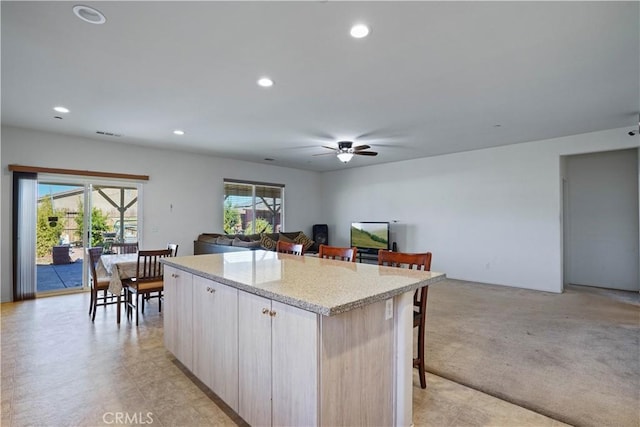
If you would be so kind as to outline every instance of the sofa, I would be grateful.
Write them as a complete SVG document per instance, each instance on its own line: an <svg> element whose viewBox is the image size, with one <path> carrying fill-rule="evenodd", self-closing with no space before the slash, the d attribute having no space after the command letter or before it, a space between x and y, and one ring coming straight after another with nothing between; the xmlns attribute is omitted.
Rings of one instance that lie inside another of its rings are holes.
<svg viewBox="0 0 640 427"><path fill-rule="evenodd" d="M229 235L217 233L201 233L194 242L194 255L257 250L274 250L278 240L303 244L303 252L308 253L317 253L318 249L318 244L312 240L301 231L293 232L266 233L247 235Z"/></svg>

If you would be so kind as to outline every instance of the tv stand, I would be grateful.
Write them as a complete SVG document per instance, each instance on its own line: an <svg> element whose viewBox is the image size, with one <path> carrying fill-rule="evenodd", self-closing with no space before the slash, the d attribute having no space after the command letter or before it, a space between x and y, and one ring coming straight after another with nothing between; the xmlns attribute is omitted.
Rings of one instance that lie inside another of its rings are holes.
<svg viewBox="0 0 640 427"><path fill-rule="evenodd" d="M358 250L357 254L357 258L358 262L362 263L363 261L366 262L374 261L374 263L377 263L378 255L378 250Z"/></svg>

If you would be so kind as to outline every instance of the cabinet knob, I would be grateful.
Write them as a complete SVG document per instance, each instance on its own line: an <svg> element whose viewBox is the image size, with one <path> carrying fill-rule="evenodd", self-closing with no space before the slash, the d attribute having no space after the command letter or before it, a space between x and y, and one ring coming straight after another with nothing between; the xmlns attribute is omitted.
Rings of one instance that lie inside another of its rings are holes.
<svg viewBox="0 0 640 427"><path fill-rule="evenodd" d="M172 272L171 277L176 278L180 277L176 274L174 273L173 273Z"/></svg>
<svg viewBox="0 0 640 427"><path fill-rule="evenodd" d="M215 289L209 286L207 286L206 291L209 293L214 293L215 291Z"/></svg>
<svg viewBox="0 0 640 427"><path fill-rule="evenodd" d="M262 314L267 314L269 313L269 309L267 308L263 308L262 310Z"/></svg>
<svg viewBox="0 0 640 427"><path fill-rule="evenodd" d="M277 313L275 312L277 311L269 311L269 315L272 317L275 317Z"/></svg>

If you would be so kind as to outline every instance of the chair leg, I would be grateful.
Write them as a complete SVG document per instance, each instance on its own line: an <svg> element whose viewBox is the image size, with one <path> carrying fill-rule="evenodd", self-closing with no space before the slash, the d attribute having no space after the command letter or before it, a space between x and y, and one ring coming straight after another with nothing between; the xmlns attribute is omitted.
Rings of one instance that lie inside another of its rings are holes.
<svg viewBox="0 0 640 427"><path fill-rule="evenodd" d="M91 318L92 322L94 322L97 310L98 291L94 289L92 289L92 313Z"/></svg>
<svg viewBox="0 0 640 427"><path fill-rule="evenodd" d="M117 324L120 324L121 316L121 294L117 296Z"/></svg>
<svg viewBox="0 0 640 427"><path fill-rule="evenodd" d="M91 316L93 308L93 298L94 300L93 292L93 288L91 288L90 291L90 300L89 311L89 315Z"/></svg>
<svg viewBox="0 0 640 427"><path fill-rule="evenodd" d="M139 313L138 306L140 299L140 293L136 293L136 303L135 307L136 315L136 326L138 326L139 322ZM144 297L143 300L144 302Z"/></svg>
<svg viewBox="0 0 640 427"><path fill-rule="evenodd" d="M423 389L427 388L426 387L425 360L424 355L424 351L425 331L424 324L421 324L418 329L418 356L417 360L421 387Z"/></svg>
<svg viewBox="0 0 640 427"><path fill-rule="evenodd" d="M126 300L125 304L126 308L127 320L131 320L132 306L132 293L129 289L125 289L125 300Z"/></svg>

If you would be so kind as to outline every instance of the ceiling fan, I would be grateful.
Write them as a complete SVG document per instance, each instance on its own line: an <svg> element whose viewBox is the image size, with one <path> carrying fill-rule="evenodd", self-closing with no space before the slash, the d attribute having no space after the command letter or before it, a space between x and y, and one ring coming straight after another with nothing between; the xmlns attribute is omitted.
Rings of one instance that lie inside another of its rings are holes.
<svg viewBox="0 0 640 427"><path fill-rule="evenodd" d="M337 154L337 158L343 163L347 163L351 160L354 155L377 156L378 152L369 151L365 151L371 148L369 145L361 145L353 147L353 142L349 141L338 141L338 147L326 146L321 147L331 150ZM332 153L323 153L321 154L315 154L314 156L326 155Z"/></svg>

